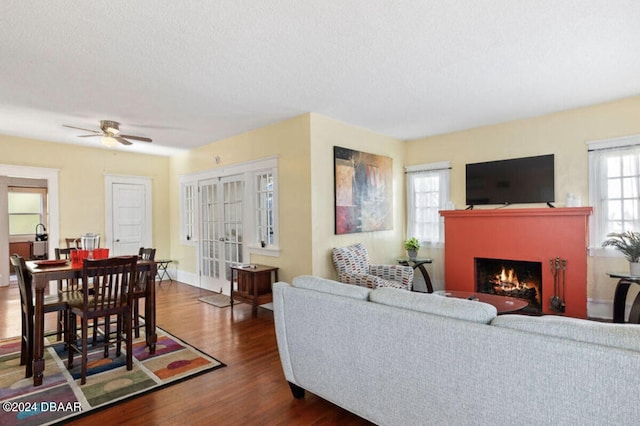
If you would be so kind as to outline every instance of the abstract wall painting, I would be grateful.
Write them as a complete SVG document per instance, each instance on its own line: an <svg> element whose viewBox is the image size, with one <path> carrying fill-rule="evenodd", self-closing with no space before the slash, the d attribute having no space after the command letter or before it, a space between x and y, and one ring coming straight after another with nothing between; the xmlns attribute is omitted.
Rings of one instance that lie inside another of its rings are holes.
<svg viewBox="0 0 640 426"><path fill-rule="evenodd" d="M343 234L387 230L393 229L392 205L393 201L392 181L392 158L334 146L335 211L335 234Z"/></svg>

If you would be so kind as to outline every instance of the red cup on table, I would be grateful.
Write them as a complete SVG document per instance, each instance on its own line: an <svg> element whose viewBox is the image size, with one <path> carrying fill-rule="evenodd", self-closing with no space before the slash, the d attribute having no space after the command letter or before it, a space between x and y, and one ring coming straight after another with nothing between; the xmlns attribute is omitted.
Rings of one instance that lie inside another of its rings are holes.
<svg viewBox="0 0 640 426"><path fill-rule="evenodd" d="M96 259L105 259L109 257L109 249L107 248L98 248L93 250L93 258Z"/></svg>
<svg viewBox="0 0 640 426"><path fill-rule="evenodd" d="M87 250L82 249L78 249L80 260L83 261L83 260L88 258L89 256L89 251Z"/></svg>
<svg viewBox="0 0 640 426"><path fill-rule="evenodd" d="M76 250L78 249L74 250L71 250L70 253L71 263L74 264L78 264L82 262L82 260L80 256L80 250Z"/></svg>

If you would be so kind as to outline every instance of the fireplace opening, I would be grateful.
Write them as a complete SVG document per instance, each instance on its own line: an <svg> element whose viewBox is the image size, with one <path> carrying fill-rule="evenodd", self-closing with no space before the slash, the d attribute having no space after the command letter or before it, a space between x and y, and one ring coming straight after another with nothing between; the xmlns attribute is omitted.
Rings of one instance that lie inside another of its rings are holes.
<svg viewBox="0 0 640 426"><path fill-rule="evenodd" d="M476 281L475 286L477 292L517 298L527 301L529 305L520 312L534 314L542 314L542 263L538 262L503 259L475 258Z"/></svg>

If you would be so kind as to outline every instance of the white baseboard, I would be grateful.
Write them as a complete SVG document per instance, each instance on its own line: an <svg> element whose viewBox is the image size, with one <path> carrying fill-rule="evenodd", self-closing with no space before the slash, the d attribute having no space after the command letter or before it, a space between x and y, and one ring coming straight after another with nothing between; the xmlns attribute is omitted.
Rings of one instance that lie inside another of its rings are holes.
<svg viewBox="0 0 640 426"><path fill-rule="evenodd" d="M197 288L201 288L200 283L199 275L195 273L178 270L168 270L172 278L173 278L180 282ZM222 294L229 295L229 288L228 284L222 286ZM207 290L204 287L203 290ZM208 290L211 291L216 291L214 290Z"/></svg>
<svg viewBox="0 0 640 426"><path fill-rule="evenodd" d="M590 318L598 318L611 320L613 317L613 300L598 300L589 298L587 301L587 316ZM630 310L630 305L628 307Z"/></svg>
<svg viewBox="0 0 640 426"><path fill-rule="evenodd" d="M169 270L169 274L177 280L181 282L195 287L199 287L199 278L198 274L183 271L179 270Z"/></svg>

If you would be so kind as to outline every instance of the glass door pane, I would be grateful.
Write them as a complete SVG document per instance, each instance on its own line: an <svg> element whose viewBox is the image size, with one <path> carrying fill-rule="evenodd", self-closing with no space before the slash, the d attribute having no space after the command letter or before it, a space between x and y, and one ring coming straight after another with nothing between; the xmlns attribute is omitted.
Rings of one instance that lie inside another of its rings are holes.
<svg viewBox="0 0 640 426"><path fill-rule="evenodd" d="M230 267L243 263L242 251L243 245L243 213L242 209L243 205L243 181L236 177L230 177L225 179L223 184L224 188L224 221L223 226L224 230L225 278L231 280L231 272Z"/></svg>
<svg viewBox="0 0 640 426"><path fill-rule="evenodd" d="M231 278L231 267L243 262L242 252L243 240L243 213L242 209L243 197L243 183L241 175L204 181L199 184L200 202L200 223L201 233L200 242L201 286L213 291L217 291L227 285Z"/></svg>
<svg viewBox="0 0 640 426"><path fill-rule="evenodd" d="M218 180L203 181L199 186L200 202L200 272L202 280L202 285L207 288L215 291L215 283L220 276L220 271L218 265L219 252L218 248L219 228L218 212L219 208L218 197Z"/></svg>

